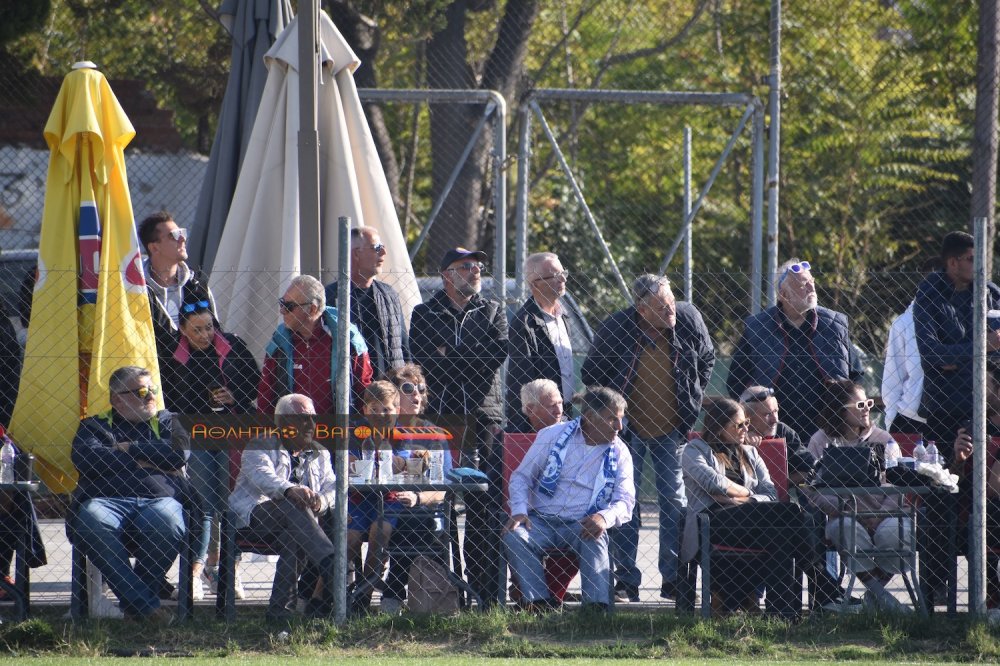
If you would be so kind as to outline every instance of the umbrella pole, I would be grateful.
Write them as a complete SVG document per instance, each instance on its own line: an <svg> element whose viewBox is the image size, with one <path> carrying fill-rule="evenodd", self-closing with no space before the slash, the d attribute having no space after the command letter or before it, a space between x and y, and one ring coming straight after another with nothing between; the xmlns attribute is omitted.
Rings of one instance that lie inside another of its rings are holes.
<svg viewBox="0 0 1000 666"><path fill-rule="evenodd" d="M298 146L300 209L300 256L302 273L322 279L320 227L319 161L316 100L318 48L318 0L301 0L298 18L299 25L300 101L300 126L298 134Z"/></svg>

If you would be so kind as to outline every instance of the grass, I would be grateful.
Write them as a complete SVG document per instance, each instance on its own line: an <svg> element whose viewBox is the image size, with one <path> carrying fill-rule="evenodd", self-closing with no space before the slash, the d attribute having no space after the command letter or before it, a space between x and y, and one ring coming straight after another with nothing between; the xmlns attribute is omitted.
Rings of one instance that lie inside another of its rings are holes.
<svg viewBox="0 0 1000 666"><path fill-rule="evenodd" d="M711 622L665 610L625 610L606 617L570 611L541 617L499 611L453 617L366 617L339 626L323 621L303 621L286 627L266 625L261 609L241 609L238 621L229 625L215 619L211 609L197 609L196 621L182 626L159 628L118 621L91 621L74 624L62 619L63 609L42 608L36 617L24 623L0 625L0 656L33 657L32 664L58 660L60 664L89 663L109 657L167 656L216 663L221 657L235 657L251 663L275 664L293 657L302 660L365 658L367 663L394 663L399 659L440 664L486 660L492 665L528 659L558 659L562 663L615 660L616 664L659 658L675 660L734 659L749 661L792 661L802 663L844 661L997 663L1000 659L1000 632L968 619L889 617L868 614L818 618L793 625L758 617L736 616Z"/></svg>

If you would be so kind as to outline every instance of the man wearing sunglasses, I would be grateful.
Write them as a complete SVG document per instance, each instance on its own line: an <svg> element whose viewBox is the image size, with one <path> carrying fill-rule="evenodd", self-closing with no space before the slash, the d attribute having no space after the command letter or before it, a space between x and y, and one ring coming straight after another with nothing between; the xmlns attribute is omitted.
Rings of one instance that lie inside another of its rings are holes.
<svg viewBox="0 0 1000 666"><path fill-rule="evenodd" d="M277 305L283 321L277 328L265 350L265 358L258 390L257 407L263 413L273 413L279 398L290 393L301 393L312 399L317 414L334 414L337 367L337 337L338 315L336 308L327 307L322 282L309 275L300 275L293 278ZM355 325L351 322L349 331L350 343L350 380L352 388L352 405L360 409L362 394L373 378L366 342Z"/></svg>
<svg viewBox="0 0 1000 666"><path fill-rule="evenodd" d="M380 376L390 369L402 366L410 360L409 344L399 297L393 287L375 278L381 274L386 256L386 250L376 229L369 227L351 228L351 321L357 325L369 348L369 354L375 375ZM336 307L338 283L336 281L326 286L326 302Z"/></svg>
<svg viewBox="0 0 1000 666"><path fill-rule="evenodd" d="M530 432L530 427L521 408L520 393L521 387L532 380L543 378L555 382L563 396L570 400L576 391L572 336L574 324L564 303L568 273L563 267L557 255L549 251L528 255L524 267L525 278L531 289L531 296L518 311L511 322L509 334L509 360L507 376L507 415L509 432ZM568 414L570 405L565 404Z"/></svg>
<svg viewBox="0 0 1000 666"><path fill-rule="evenodd" d="M747 444L757 446L763 439L778 438L784 439L789 452L795 451L802 447L803 443L798 433L779 420L779 405L772 388L760 386L750 386L740 395L739 400L743 406L749 422Z"/></svg>
<svg viewBox="0 0 1000 666"><path fill-rule="evenodd" d="M411 319L410 339L413 359L425 371L430 394L428 412L443 415L467 415L475 420L475 441L463 444L467 453L479 453L479 469L490 477L490 490L485 493L471 493L466 496L467 526L464 546L469 584L480 594L485 605L491 605L499 599L500 590L498 564L502 560L499 541L501 506L501 424L503 417L500 389L500 368L507 356L507 322L503 306L496 301L481 296L481 279L486 253L458 247L447 251L442 258L439 267L444 288L426 302L415 307Z"/></svg>
<svg viewBox="0 0 1000 666"><path fill-rule="evenodd" d="M182 428L174 428L173 414L157 408L158 389L146 367L126 366L113 371L109 383L111 410L82 421L72 444L72 461L79 474L79 482L73 497L69 522L74 544L82 549L100 571L119 599L121 608L127 617L163 622L169 621L170 615L160 608L159 592L164 576L178 554L180 542L186 528L183 513L183 487L177 479L191 445ZM136 558L134 566L129 563L130 555ZM134 550L126 547L127 541L134 545Z"/></svg>
<svg viewBox="0 0 1000 666"><path fill-rule="evenodd" d="M143 265L151 308L158 354L162 358L169 357L176 345L180 312L188 286L193 282L201 283L203 289L208 295L212 313L216 316L214 298L200 272L191 269L186 262L187 256L187 230L178 226L171 214L164 210L147 216L138 226L139 239L147 255Z"/></svg>
<svg viewBox="0 0 1000 666"><path fill-rule="evenodd" d="M818 306L815 285L809 262L791 259L780 266L774 277L777 299L776 305L746 319L743 333L733 355L726 388L733 398L738 398L748 387L756 385L772 387L788 426L798 433L810 436L818 429L817 418L823 403L823 385L825 381L847 379L857 382L863 377L864 371L849 334L848 318L845 314Z"/></svg>

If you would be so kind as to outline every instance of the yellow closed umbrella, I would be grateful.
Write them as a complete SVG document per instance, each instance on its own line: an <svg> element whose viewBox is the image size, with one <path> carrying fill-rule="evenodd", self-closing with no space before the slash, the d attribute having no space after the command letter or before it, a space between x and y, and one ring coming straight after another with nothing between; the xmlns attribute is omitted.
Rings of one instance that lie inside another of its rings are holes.
<svg viewBox="0 0 1000 666"><path fill-rule="evenodd" d="M151 369L157 382L159 374L151 316L125 169L124 149L136 134L104 76L90 63L78 63L64 80L43 134L51 151L39 245L39 264L19 391L9 431L21 447L36 454L39 477L53 492L71 492L78 479L69 454L80 418L110 409L108 386L111 372L124 365L138 365Z"/></svg>

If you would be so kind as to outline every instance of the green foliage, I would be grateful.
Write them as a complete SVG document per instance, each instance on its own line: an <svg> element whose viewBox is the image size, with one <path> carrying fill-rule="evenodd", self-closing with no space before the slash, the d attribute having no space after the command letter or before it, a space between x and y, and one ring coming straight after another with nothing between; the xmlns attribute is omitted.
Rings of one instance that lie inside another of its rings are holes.
<svg viewBox="0 0 1000 666"><path fill-rule="evenodd" d="M34 32L42 27L51 9L51 0L0 0L0 49L9 42L27 33Z"/></svg>

